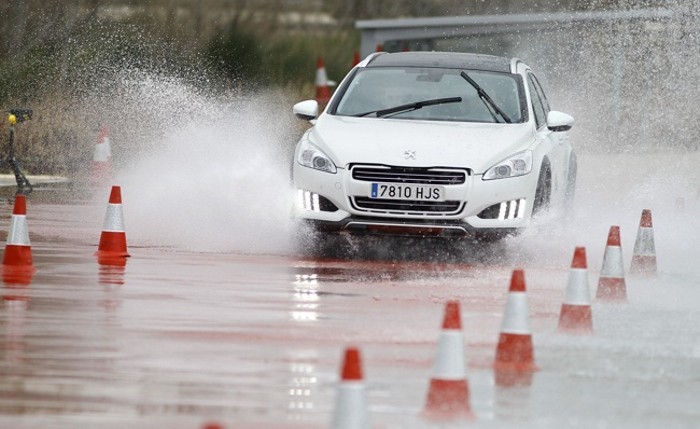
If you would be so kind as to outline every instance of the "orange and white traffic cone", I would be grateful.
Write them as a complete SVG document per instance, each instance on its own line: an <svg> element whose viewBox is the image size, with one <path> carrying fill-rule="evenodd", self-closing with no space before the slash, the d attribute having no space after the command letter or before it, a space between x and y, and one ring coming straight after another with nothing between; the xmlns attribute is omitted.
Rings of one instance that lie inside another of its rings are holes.
<svg viewBox="0 0 700 429"><path fill-rule="evenodd" d="M2 263L4 266L19 267L33 267L33 261L26 217L26 199L25 195L16 195L8 232L5 250Z"/></svg>
<svg viewBox="0 0 700 429"><path fill-rule="evenodd" d="M315 85L316 87L316 94L315 98L319 105L324 106L328 103L331 97L331 91L328 80L324 61L320 56L317 60L317 65Z"/></svg>
<svg viewBox="0 0 700 429"><path fill-rule="evenodd" d="M621 245L620 230L619 226L611 226L609 232L605 249L603 263L596 293L596 298L601 300L616 301L626 301L627 299L625 276Z"/></svg>
<svg viewBox="0 0 700 429"><path fill-rule="evenodd" d="M460 305L458 301L449 301L446 305L437 354L434 365L433 375L431 379L423 416L431 420L441 420L470 419L474 418L471 408L468 382L465 371L464 344L461 324Z"/></svg>
<svg viewBox="0 0 700 429"><path fill-rule="evenodd" d="M107 211L105 216L97 253L98 261L101 259L106 262L112 260L123 261L123 258L130 256L127 251L126 238L122 205L121 190L120 186L113 186L111 190Z"/></svg>
<svg viewBox="0 0 700 429"><path fill-rule="evenodd" d="M91 185L96 186L104 185L110 181L112 177L112 157L109 133L108 127L102 126L98 135L98 140L94 148L93 159L90 177Z"/></svg>
<svg viewBox="0 0 700 429"><path fill-rule="evenodd" d="M26 195L19 194L15 196L15 200L9 226L5 249L2 262L2 275L4 283L25 285L29 284L35 271L32 254L26 217L27 212L26 205Z"/></svg>
<svg viewBox="0 0 700 429"><path fill-rule="evenodd" d="M534 361L534 354L531 329L529 323L529 310L523 270L519 269L513 271L507 300L505 313L498 342L494 367L496 371L496 383L501 386L508 386L531 383L532 373L538 369Z"/></svg>
<svg viewBox="0 0 700 429"><path fill-rule="evenodd" d="M657 271L657 265L655 249L651 210L644 208L640 221L638 232L635 243L630 270L630 275L645 276L649 277L655 275Z"/></svg>
<svg viewBox="0 0 700 429"><path fill-rule="evenodd" d="M572 333L592 333L593 329L592 322L592 315L588 282L588 274L585 247L576 247L574 253L571 268L569 274L565 298L561 308L558 328L561 331Z"/></svg>
<svg viewBox="0 0 700 429"><path fill-rule="evenodd" d="M371 425L366 402L360 353L358 348L350 347L345 350L344 359L341 374L341 381L338 387L335 408L333 416L332 425L332 429L368 429Z"/></svg>

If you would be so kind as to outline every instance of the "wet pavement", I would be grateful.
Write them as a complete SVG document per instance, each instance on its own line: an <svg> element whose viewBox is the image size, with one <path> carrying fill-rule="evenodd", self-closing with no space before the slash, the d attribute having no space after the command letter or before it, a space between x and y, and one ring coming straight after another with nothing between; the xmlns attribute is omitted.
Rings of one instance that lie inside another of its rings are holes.
<svg viewBox="0 0 700 429"><path fill-rule="evenodd" d="M100 266L95 256L105 206L79 201L58 204L38 197L30 201L27 215L36 270L29 285L5 283L0 291L0 427L43 428L131 427L136 428L199 428L210 420L230 428L328 427L331 420L342 350L352 344L362 349L369 410L375 428L444 427L421 419L446 300L460 300L472 406L478 427L695 427L700 421L697 399L700 394L700 292L696 269L677 270L672 262L655 279L630 282L628 304L612 305L593 301L594 336L567 336L556 331L571 255L568 244L563 256L552 257L551 240L528 247L527 238L490 247L465 245L461 258L393 258L387 257L313 258L287 252L264 254L197 252L175 247L145 246L127 230L130 257L124 266ZM496 386L492 366L512 268L525 265L536 362L540 368L529 385L514 388ZM595 238L590 249L590 285L593 298L605 238ZM0 205L2 230L6 232L11 205ZM694 243L686 243L677 250L685 256L698 254ZM675 257L661 239L667 262ZM627 230L626 245L632 245L633 234ZM681 242L683 231L671 231Z"/></svg>

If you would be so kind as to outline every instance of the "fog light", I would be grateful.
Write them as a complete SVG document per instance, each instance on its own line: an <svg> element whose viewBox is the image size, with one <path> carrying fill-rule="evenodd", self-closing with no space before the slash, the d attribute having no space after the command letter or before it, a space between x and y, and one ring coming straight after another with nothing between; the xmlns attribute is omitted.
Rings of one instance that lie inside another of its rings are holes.
<svg viewBox="0 0 700 429"><path fill-rule="evenodd" d="M516 200L513 200L501 203L499 213L498 219L503 220L522 219L525 213L526 201L525 199L520 199Z"/></svg>
<svg viewBox="0 0 700 429"><path fill-rule="evenodd" d="M490 206L479 213L478 217L482 219L492 219L505 220L520 219L524 218L526 207L526 199L518 199L516 200L506 201Z"/></svg>
<svg viewBox="0 0 700 429"><path fill-rule="evenodd" d="M300 206L303 210L317 212L325 211L329 212L333 212L338 210L337 206L336 206L326 198L316 193L300 189L298 189L298 201Z"/></svg>

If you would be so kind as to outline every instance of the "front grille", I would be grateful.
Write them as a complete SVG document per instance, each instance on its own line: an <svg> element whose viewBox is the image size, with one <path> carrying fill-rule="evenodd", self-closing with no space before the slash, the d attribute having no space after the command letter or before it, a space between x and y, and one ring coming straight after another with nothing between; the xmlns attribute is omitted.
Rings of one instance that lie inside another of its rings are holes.
<svg viewBox="0 0 700 429"><path fill-rule="evenodd" d="M455 170L431 168L400 167L394 166L359 166L352 168L352 175L353 179L363 181L389 183L404 183L434 185L457 185L465 183L467 173L463 170Z"/></svg>
<svg viewBox="0 0 700 429"><path fill-rule="evenodd" d="M403 201L383 199L375 199L364 197L352 197L353 204L357 209L370 212L400 214L440 214L445 215L458 213L463 208L463 202L459 201L446 201L442 202L428 201Z"/></svg>

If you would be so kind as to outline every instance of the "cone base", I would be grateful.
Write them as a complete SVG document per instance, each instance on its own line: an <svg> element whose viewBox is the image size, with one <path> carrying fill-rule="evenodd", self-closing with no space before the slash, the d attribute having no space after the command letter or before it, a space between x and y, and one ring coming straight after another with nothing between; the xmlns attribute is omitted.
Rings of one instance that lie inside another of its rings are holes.
<svg viewBox="0 0 700 429"><path fill-rule="evenodd" d="M494 366L496 369L521 372L534 371L539 370L534 361L534 355L531 334L521 334L501 333L499 339Z"/></svg>
<svg viewBox="0 0 700 429"><path fill-rule="evenodd" d="M656 256L654 255L634 255L632 258L630 270L630 275L642 276L646 276L648 277L656 275L657 271Z"/></svg>
<svg viewBox="0 0 700 429"><path fill-rule="evenodd" d="M95 254L99 257L128 257L130 256L127 251L126 240L126 234L123 232L119 232L103 231L101 234L97 253Z"/></svg>
<svg viewBox="0 0 700 429"><path fill-rule="evenodd" d="M5 250L3 257L2 265L6 266L27 267L33 267L33 261L31 247L32 246L7 244Z"/></svg>
<svg viewBox="0 0 700 429"><path fill-rule="evenodd" d="M592 317L591 305L582 305L562 304L558 328L560 331L568 333L587 334L593 334Z"/></svg>
<svg viewBox="0 0 700 429"><path fill-rule="evenodd" d="M474 415L471 409L469 395L470 397L468 382L466 379L462 380L449 380L431 379L425 408L422 414L425 419L442 421L460 419L469 420L474 420Z"/></svg>
<svg viewBox="0 0 700 429"><path fill-rule="evenodd" d="M109 267L125 267L127 263L127 259L131 255L122 255L118 254L114 255L108 252L102 252L104 253L97 252L96 254L98 263L99 265Z"/></svg>
<svg viewBox="0 0 700 429"><path fill-rule="evenodd" d="M626 301L627 299L625 278L600 278L596 294L597 299L612 301Z"/></svg>

